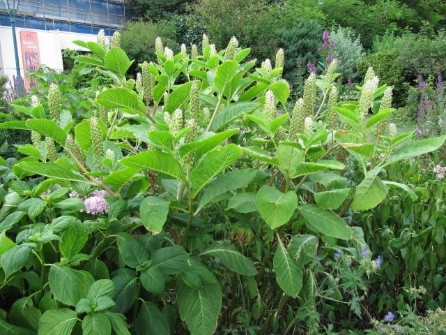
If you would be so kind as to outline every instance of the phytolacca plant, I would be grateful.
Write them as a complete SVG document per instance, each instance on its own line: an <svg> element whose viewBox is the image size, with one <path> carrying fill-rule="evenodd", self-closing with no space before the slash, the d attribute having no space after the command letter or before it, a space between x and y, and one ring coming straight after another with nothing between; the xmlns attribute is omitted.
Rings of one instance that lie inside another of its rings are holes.
<svg viewBox="0 0 446 335"><path fill-rule="evenodd" d="M303 97L297 101L292 111L287 110L290 87L282 78L283 53L279 50L274 68L267 60L257 69L254 61L245 61L250 49L240 49L235 38L220 52L204 37L201 54L195 46L190 55L184 49L176 55L158 40L156 44L158 62L140 64L142 74L134 80L124 77L131 62L119 46L108 48L99 43L77 43L91 50L91 54L78 57L78 62L107 75L114 84L98 91L88 118L77 122L62 109L58 114L57 87L51 89L54 101L46 108L42 105L17 108L30 117L24 122L5 123L4 127L20 127L33 131L33 143L21 148L28 157L15 164L11 178L18 177L20 184L35 183L23 196L38 195L46 184L60 184L66 191L50 203L53 214L43 225L52 238L28 247L28 239L15 239L18 248L23 248L23 261L15 264L4 285L9 286L32 261L39 260L38 277L50 284L37 288L56 302L41 307L41 297L32 289L25 292L31 307L44 313L30 328L43 332L52 327L69 335L78 321L63 324L67 316L94 321L104 334L122 334L127 325L115 320L124 315L136 334L155 333L165 334L186 327L193 334L212 334L217 328L219 316L234 323L235 308L241 308L268 331L292 329L298 320L298 311L302 300L316 312L317 295L315 281L324 275L312 267L313 260L324 255L323 250L341 246L361 250L365 244L361 228L349 226L343 217L348 208L358 211L373 208L387 196L388 186L402 186L379 178L386 165L437 149L444 141L444 137L417 142L410 141L411 134L399 135L386 132L386 119L391 113L391 92L370 71L361 90L360 101L338 104L335 61L323 76L310 75L306 81ZM36 218L34 208L27 213L8 214L6 229L11 241L28 223L26 216ZM343 176L347 154L355 158L360 169L353 181ZM90 292L95 282L109 278L115 285L99 297ZM86 195L85 199L65 198L70 190ZM234 297L236 290L246 298L241 304ZM7 210L19 200L12 196ZM90 321L86 321L84 332L89 334ZM287 318L286 306L290 306L291 317ZM92 189L102 190L100 194L90 194ZM229 307L222 310L223 298ZM99 299L105 303L98 309ZM79 215L80 209L90 212Z"/></svg>

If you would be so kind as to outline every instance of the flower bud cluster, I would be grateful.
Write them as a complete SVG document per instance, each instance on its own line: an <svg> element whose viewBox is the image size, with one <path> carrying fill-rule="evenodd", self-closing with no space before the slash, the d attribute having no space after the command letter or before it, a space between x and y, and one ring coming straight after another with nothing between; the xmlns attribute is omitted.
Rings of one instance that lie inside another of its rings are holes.
<svg viewBox="0 0 446 335"><path fill-rule="evenodd" d="M155 85L155 79L154 75L150 72L149 65L146 61L141 65L142 75L142 82L144 94L144 98L148 104L152 98L152 92Z"/></svg>
<svg viewBox="0 0 446 335"><path fill-rule="evenodd" d="M436 175L437 179L444 179L446 174L446 167L442 167L441 165L436 165L433 171L437 174Z"/></svg>
<svg viewBox="0 0 446 335"><path fill-rule="evenodd" d="M276 53L275 62L275 69L280 68L284 69L284 51L281 47Z"/></svg>
<svg viewBox="0 0 446 335"><path fill-rule="evenodd" d="M56 161L58 157L57 152L57 150L53 139L49 137L45 137L45 141L47 148L47 156L49 161L52 162Z"/></svg>
<svg viewBox="0 0 446 335"><path fill-rule="evenodd" d="M329 95L327 106L327 117L330 129L335 130L337 126L337 119L338 121L337 115L334 109L335 106L337 102L338 96L338 92L337 87L333 85L331 88Z"/></svg>
<svg viewBox="0 0 446 335"><path fill-rule="evenodd" d="M96 156L103 156L104 154L104 150L103 146L102 135L98 120L97 118L91 118L90 121L90 130L91 134L93 151Z"/></svg>
<svg viewBox="0 0 446 335"><path fill-rule="evenodd" d="M174 135L178 134L178 133L183 127L183 111L180 109L176 109L170 118L170 122L168 123L170 132Z"/></svg>
<svg viewBox="0 0 446 335"><path fill-rule="evenodd" d="M190 118L194 120L196 122L198 122L199 116L199 109L200 105L199 96L199 89L200 89L198 81L193 81L192 84L190 94L190 101L189 105L190 109Z"/></svg>
<svg viewBox="0 0 446 335"><path fill-rule="evenodd" d="M97 43L104 49L106 48L106 44L105 33L103 29L100 29L97 36Z"/></svg>
<svg viewBox="0 0 446 335"><path fill-rule="evenodd" d="M121 46L121 33L118 31L117 31L112 35L110 43L110 47L111 49L116 48L120 48Z"/></svg>
<svg viewBox="0 0 446 335"><path fill-rule="evenodd" d="M395 124L393 123L389 123L388 128L389 136L391 137L395 137L397 134L397 128Z"/></svg>
<svg viewBox="0 0 446 335"><path fill-rule="evenodd" d="M335 78L335 73L337 69L338 63L339 62L335 59L333 59L333 60L328 67L326 72L325 77L328 82L332 82Z"/></svg>
<svg viewBox="0 0 446 335"><path fill-rule="evenodd" d="M164 49L164 54L166 58L166 60L173 60L173 56L174 58L173 52L170 48L166 47Z"/></svg>
<svg viewBox="0 0 446 335"><path fill-rule="evenodd" d="M225 60L231 60L234 58L235 52L239 44L238 40L233 36L230 40L227 46L224 57Z"/></svg>
<svg viewBox="0 0 446 335"><path fill-rule="evenodd" d="M143 85L142 76L140 72L138 72L136 76L135 87L136 85L136 90L140 95L143 94L144 94Z"/></svg>
<svg viewBox="0 0 446 335"><path fill-rule="evenodd" d="M181 44L180 48L180 52L184 57L188 57L186 45L184 43L182 44Z"/></svg>
<svg viewBox="0 0 446 335"><path fill-rule="evenodd" d="M31 106L34 107L38 106L40 104L40 100L39 99L36 95L32 95L31 98Z"/></svg>
<svg viewBox="0 0 446 335"><path fill-rule="evenodd" d="M276 114L277 114L275 98L274 93L270 90L269 89L266 93L265 100L264 112L266 119L266 120L270 122L276 118Z"/></svg>
<svg viewBox="0 0 446 335"><path fill-rule="evenodd" d="M74 159L76 164L82 169L85 169L85 165L84 156L82 150L74 139L72 135L68 134L66 139L65 146L66 149L69 153Z"/></svg>
<svg viewBox="0 0 446 335"><path fill-rule="evenodd" d="M31 131L31 141L34 146L34 147L38 149L41 142L41 136L38 132L34 131Z"/></svg>
<svg viewBox="0 0 446 335"><path fill-rule="evenodd" d="M266 60L261 63L261 68L262 68L269 72L272 71L272 65L270 59L267 58Z"/></svg>
<svg viewBox="0 0 446 335"><path fill-rule="evenodd" d="M109 208L109 205L105 197L107 194L107 192L102 190L98 190L92 192L89 197L88 197L83 200L85 208L86 213L94 215L103 214L107 213Z"/></svg>
<svg viewBox="0 0 446 335"><path fill-rule="evenodd" d="M58 122L60 117L61 109L61 93L59 89L59 86L55 84L51 84L49 88L48 95L48 105L51 118L55 121Z"/></svg>
<svg viewBox="0 0 446 335"><path fill-rule="evenodd" d="M364 83L362 94L361 92L361 95L359 101L359 115L361 120L364 120L368 112L372 105L373 101L374 94L378 87L379 82L379 78L376 76Z"/></svg>
<svg viewBox="0 0 446 335"><path fill-rule="evenodd" d="M202 53L205 54L205 50L210 46L208 36L205 34L203 34L202 41Z"/></svg>
<svg viewBox="0 0 446 335"><path fill-rule="evenodd" d="M290 124L289 140L296 140L298 134L303 132L305 115L303 110L304 102L302 98L300 98L300 99L296 101L292 114Z"/></svg>
<svg viewBox="0 0 446 335"><path fill-rule="evenodd" d="M305 115L309 116L314 114L314 110L316 101L316 77L315 73L312 72L306 80L304 86L304 95L303 93L304 106L303 108Z"/></svg>
<svg viewBox="0 0 446 335"><path fill-rule="evenodd" d="M193 59L197 59L198 57L198 49L196 44L192 44L191 49L191 58Z"/></svg>

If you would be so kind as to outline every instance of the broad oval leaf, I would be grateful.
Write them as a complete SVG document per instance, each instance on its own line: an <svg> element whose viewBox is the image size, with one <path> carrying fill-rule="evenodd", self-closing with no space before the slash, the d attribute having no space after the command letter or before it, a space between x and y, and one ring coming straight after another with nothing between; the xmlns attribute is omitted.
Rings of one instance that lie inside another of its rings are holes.
<svg viewBox="0 0 446 335"><path fill-rule="evenodd" d="M151 259L153 263L153 267L155 267L160 270L163 274L167 275L172 274L178 274L186 268L189 255L184 248L178 245L162 248L152 252Z"/></svg>
<svg viewBox="0 0 446 335"><path fill-rule="evenodd" d="M292 237L288 245L287 249L291 257L300 265L305 265L312 261L316 257L319 240L316 236L302 234L304 235L296 235Z"/></svg>
<svg viewBox="0 0 446 335"><path fill-rule="evenodd" d="M239 63L237 61L233 60L229 60L219 65L215 73L214 82L214 86L217 91L222 95L223 94L226 87L230 82L236 73L239 67Z"/></svg>
<svg viewBox="0 0 446 335"><path fill-rule="evenodd" d="M27 128L35 131L43 135L54 139L58 143L63 146L65 145L66 137L67 135L63 129L59 127L55 121L46 119L31 119L26 121Z"/></svg>
<svg viewBox="0 0 446 335"><path fill-rule="evenodd" d="M297 178L297 177L311 174L319 172L325 170L325 169L342 170L346 167L343 163L333 160L321 160L316 162L306 162L300 163L294 167L292 172L291 178Z"/></svg>
<svg viewBox="0 0 446 335"><path fill-rule="evenodd" d="M146 290L151 293L158 295L163 293L165 289L165 279L163 274L158 268L154 267L150 267L150 268L143 272L142 272L140 277L141 283L145 290Z"/></svg>
<svg viewBox="0 0 446 335"><path fill-rule="evenodd" d="M185 322L191 335L210 335L214 333L216 329L219 314L222 306L222 294L220 285L218 282L214 284L205 284L199 289L195 289L188 286L180 279L177 286L178 302L180 318Z"/></svg>
<svg viewBox="0 0 446 335"><path fill-rule="evenodd" d="M190 92L192 84L192 81L190 81L185 83L174 88L172 92L169 95L163 109L165 112L172 113L177 109L181 107L189 100L190 96Z"/></svg>
<svg viewBox="0 0 446 335"><path fill-rule="evenodd" d="M276 280L280 288L288 295L292 297L296 297L302 287L302 282L303 276L301 267L292 259L287 250L283 244L280 238L278 236L278 246L273 258L273 268L276 274Z"/></svg>
<svg viewBox="0 0 446 335"><path fill-rule="evenodd" d="M383 201L387 196L388 192L388 188L381 180L378 176L382 169L381 167L375 167L375 168L367 172L363 180L356 188L352 204L351 205L352 209L357 211L360 210L365 210L373 208Z"/></svg>
<svg viewBox="0 0 446 335"><path fill-rule="evenodd" d="M114 72L120 76L124 76L129 68L133 62L129 59L126 53L120 48L112 48L105 54L104 63L105 68Z"/></svg>
<svg viewBox="0 0 446 335"><path fill-rule="evenodd" d="M291 91L290 88L289 84L285 80L281 80L273 83L267 88L272 91L277 101L281 102L282 104L286 104L287 101Z"/></svg>
<svg viewBox="0 0 446 335"><path fill-rule="evenodd" d="M137 154L133 156L122 159L120 162L122 165L133 168L148 169L167 174L179 180L184 180L181 166L174 156L170 154L157 151L146 151Z"/></svg>
<svg viewBox="0 0 446 335"><path fill-rule="evenodd" d="M222 148L215 149L207 154L199 163L199 164L191 170L190 181L192 185L193 193L194 198L201 190L204 187L217 175L238 159L242 153L242 149L234 144L230 144Z"/></svg>
<svg viewBox="0 0 446 335"><path fill-rule="evenodd" d="M111 335L111 325L109 319L105 313L94 313L92 314L87 314L84 318L82 322L82 327L83 335Z"/></svg>
<svg viewBox="0 0 446 335"><path fill-rule="evenodd" d="M100 297L105 296L111 298L115 295L114 294L115 289L114 284L111 280L107 279L102 279L95 281L90 287L87 295L87 299L94 300Z"/></svg>
<svg viewBox="0 0 446 335"><path fill-rule="evenodd" d="M273 229L280 227L289 221L294 213L297 206L297 196L295 192L291 191L284 193L281 192L275 188L267 186L263 186L257 193L256 200L257 209L262 217L269 226Z"/></svg>
<svg viewBox="0 0 446 335"><path fill-rule="evenodd" d="M87 296L89 288L93 284L94 280L91 274L85 271L72 269L68 267L54 264L50 268L48 278L49 286L51 291L56 299L65 304L71 306L76 306L79 300Z"/></svg>
<svg viewBox="0 0 446 335"><path fill-rule="evenodd" d="M222 264L232 271L236 272L243 275L249 276L253 276L257 274L257 271L252 261L248 258L240 253L233 245L226 243L217 243L212 246L199 255L208 255L212 256L221 260Z"/></svg>
<svg viewBox="0 0 446 335"><path fill-rule="evenodd" d="M127 272L124 272L119 274L112 278L112 280L115 285L115 291L116 311L122 313L126 313L132 306L136 300L138 294L137 285L138 279L134 276Z"/></svg>
<svg viewBox="0 0 446 335"><path fill-rule="evenodd" d="M446 139L446 135L443 136L430 138L420 140L412 141L403 145L391 153L387 160L385 162L385 166L396 162L402 160L428 153L436 150L440 148L444 143Z"/></svg>
<svg viewBox="0 0 446 335"><path fill-rule="evenodd" d="M140 214L142 222L145 228L153 234L157 234L161 232L164 225L167 219L169 208L170 202L166 200L159 197L153 196L148 196L141 201L140 208Z"/></svg>
<svg viewBox="0 0 446 335"><path fill-rule="evenodd" d="M79 224L71 224L68 228L62 235L59 246L61 253L65 258L70 259L80 252L85 245L88 239L88 234L85 228L82 224L78 223Z"/></svg>
<svg viewBox="0 0 446 335"><path fill-rule="evenodd" d="M261 105L256 102L239 102L225 107L218 111L218 113L211 124L209 129L212 131L216 131L222 128L222 127L235 120L242 115L250 113L257 109Z"/></svg>
<svg viewBox="0 0 446 335"><path fill-rule="evenodd" d="M77 313L70 309L64 308L65 309L50 310L46 311L42 316L39 322L39 326L38 335L70 335L78 319L76 314Z"/></svg>
<svg viewBox="0 0 446 335"><path fill-rule="evenodd" d="M68 169L59 165L54 163L36 162L31 162L23 161L14 165L14 172L20 177L29 176L37 174L51 178L70 181L77 181L79 182L92 183L86 179L76 172Z"/></svg>
<svg viewBox="0 0 446 335"><path fill-rule="evenodd" d="M142 114L146 112L146 108L143 102L141 101L136 93L125 88L110 88L101 92L100 92L97 98L98 103L105 107L110 108L117 108L130 113L135 114Z"/></svg>
<svg viewBox="0 0 446 335"><path fill-rule="evenodd" d="M309 226L313 229L321 233L326 236L332 237L344 240L348 240L352 238L352 230L343 219L333 212L332 211L323 209L315 205L306 205L302 206L298 206L298 210L304 218Z"/></svg>
<svg viewBox="0 0 446 335"><path fill-rule="evenodd" d="M32 251L32 247L23 243L22 245L18 245L14 246L3 253L0 258L0 264L3 269L5 275L5 279L9 278L13 274L21 270L28 263Z"/></svg>
<svg viewBox="0 0 446 335"><path fill-rule="evenodd" d="M156 306L153 302L148 301L144 301L142 304L135 322L135 327L136 335L156 334L157 335L170 335L170 329L168 321L165 316Z"/></svg>
<svg viewBox="0 0 446 335"><path fill-rule="evenodd" d="M350 192L350 188L344 188L342 189L335 189L326 191L318 192L314 194L314 198L319 207L326 209L337 209L345 200L348 196Z"/></svg>

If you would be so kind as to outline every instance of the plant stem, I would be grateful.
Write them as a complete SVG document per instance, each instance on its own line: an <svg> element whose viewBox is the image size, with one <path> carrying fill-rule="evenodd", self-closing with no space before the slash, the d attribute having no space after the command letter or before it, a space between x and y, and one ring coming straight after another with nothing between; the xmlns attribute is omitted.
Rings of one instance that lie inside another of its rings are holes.
<svg viewBox="0 0 446 335"><path fill-rule="evenodd" d="M222 92L219 96L217 104L212 115L208 125L206 129L206 132L209 131L210 128L217 114L221 104L223 98L223 94ZM224 89L223 90L224 92Z"/></svg>

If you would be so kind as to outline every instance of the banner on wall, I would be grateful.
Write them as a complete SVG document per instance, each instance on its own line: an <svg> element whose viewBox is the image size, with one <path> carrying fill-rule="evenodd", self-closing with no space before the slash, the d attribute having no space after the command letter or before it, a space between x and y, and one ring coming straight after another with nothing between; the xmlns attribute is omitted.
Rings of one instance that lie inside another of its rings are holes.
<svg viewBox="0 0 446 335"><path fill-rule="evenodd" d="M25 80L25 86L27 90L37 84L35 80L28 78L27 73L30 71L34 71L39 69L40 65L40 53L38 41L38 37L36 32L28 31L20 31L20 38L22 54L22 61L24 70Z"/></svg>

